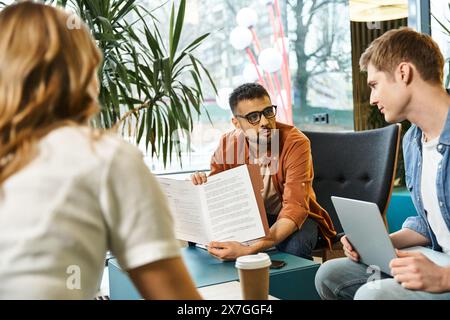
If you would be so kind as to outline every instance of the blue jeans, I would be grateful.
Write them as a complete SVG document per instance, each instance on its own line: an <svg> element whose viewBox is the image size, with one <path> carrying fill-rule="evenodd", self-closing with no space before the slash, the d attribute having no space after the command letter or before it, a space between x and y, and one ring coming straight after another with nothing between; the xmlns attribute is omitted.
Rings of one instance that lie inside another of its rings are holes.
<svg viewBox="0 0 450 320"><path fill-rule="evenodd" d="M313 260L312 255L312 251L315 247L317 243L318 237L318 226L317 222L310 218L307 218L302 227L276 246L279 251L287 253L304 258L311 260ZM276 221L276 217L268 216L269 227Z"/></svg>
<svg viewBox="0 0 450 320"><path fill-rule="evenodd" d="M340 258L327 261L318 269L315 279L315 283L316 289L321 298L325 300L350 299L361 300L450 300L450 292L437 294L420 291L410 290L403 287L395 280L387 274L377 272L362 263L357 263L347 258Z"/></svg>

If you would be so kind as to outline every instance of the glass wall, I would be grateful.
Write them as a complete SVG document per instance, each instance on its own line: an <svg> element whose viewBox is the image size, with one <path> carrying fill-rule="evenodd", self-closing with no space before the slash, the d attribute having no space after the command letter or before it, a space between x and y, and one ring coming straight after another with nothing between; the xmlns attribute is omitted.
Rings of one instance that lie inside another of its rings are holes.
<svg viewBox="0 0 450 320"><path fill-rule="evenodd" d="M446 87L449 88L450 86L450 76L449 72L450 60L450 1L446 0L430 0L431 22L431 35L438 44L446 60L445 74L444 79Z"/></svg>
<svg viewBox="0 0 450 320"><path fill-rule="evenodd" d="M190 149L183 148L182 165L176 161L176 156L172 157L173 162L164 168L160 159L150 157L146 151L144 140L140 147L146 156L146 161L154 173L171 171L208 169L210 158L218 144L221 135L233 128L231 121L232 116L228 106L227 97L232 89L246 82L254 81L255 69L245 49L237 50L230 43L230 34L237 25L236 16L241 9L247 7L253 10L256 16L256 21L253 26L253 40L249 48L257 60L259 51L268 48L282 48L281 44L274 43L274 39L280 39L282 30L288 65L284 79L280 73L278 80L273 73L265 85L272 87L272 92L282 92L274 89L279 81L284 89L291 88L292 111L293 111L292 123L302 130L353 130L350 31L348 0L187 0L185 21L180 46L186 45L204 33L210 33L209 37L196 49L195 54L209 71L221 94L217 97L205 78L205 103L202 115L198 118L191 136L183 136L181 143L186 146L190 139ZM162 30L163 36L168 31L171 1L136 0L148 9L166 26L167 30ZM281 99L275 93L272 98L274 104L284 103L288 98ZM277 3L279 10L275 12L270 10L270 3ZM279 14L281 23L277 26L274 21L274 16ZM3 0L8 4L13 0Z"/></svg>
<svg viewBox="0 0 450 320"><path fill-rule="evenodd" d="M298 0L290 1L280 0L279 4L281 19L285 36L292 93L293 124L303 130L318 130L322 131L353 130L350 30L348 0ZM279 28L273 28L273 17L266 0L188 0L183 42L187 43L204 33L211 33L205 42L196 50L196 54L210 72L220 93L217 98L212 88L206 87L206 96L205 109L209 114L211 122L205 112L198 120L191 138L191 152L185 152L182 161L184 170L199 170L209 168L210 158L215 149L222 134L233 128L227 100L227 96L232 89L249 81L248 69L252 67L250 58L245 49L237 50L230 43L230 34L237 25L236 16L241 8L249 7L256 13L257 19L252 29L257 40L252 42L250 48L256 59L258 51L275 46L274 40L274 32L280 32ZM180 164L176 162L164 169L158 159L147 159L153 172L174 171L181 169ZM162 21L168 18L168 5L155 11ZM274 85L276 79L273 74L272 84L267 80L267 86ZM156 5L151 1L146 1L150 9ZM281 101L272 101L276 104Z"/></svg>
<svg viewBox="0 0 450 320"><path fill-rule="evenodd" d="M333 131L340 130L353 130L353 109L352 92L350 27L348 1L293 1L288 7L288 21L290 41L293 45L291 52L292 81L294 93L294 122L300 129L307 130ZM314 114L328 114L329 124L318 124L314 122Z"/></svg>

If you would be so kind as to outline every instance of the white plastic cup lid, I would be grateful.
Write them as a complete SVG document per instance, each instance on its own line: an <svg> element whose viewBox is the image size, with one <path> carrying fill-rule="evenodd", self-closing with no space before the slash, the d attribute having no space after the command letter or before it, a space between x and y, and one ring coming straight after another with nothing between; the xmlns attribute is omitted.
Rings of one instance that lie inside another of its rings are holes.
<svg viewBox="0 0 450 320"><path fill-rule="evenodd" d="M268 267L271 265L271 261L269 255L265 253L260 253L253 255L249 255L238 257L235 264L235 267L239 269L243 269L247 270L265 268L263 267Z"/></svg>

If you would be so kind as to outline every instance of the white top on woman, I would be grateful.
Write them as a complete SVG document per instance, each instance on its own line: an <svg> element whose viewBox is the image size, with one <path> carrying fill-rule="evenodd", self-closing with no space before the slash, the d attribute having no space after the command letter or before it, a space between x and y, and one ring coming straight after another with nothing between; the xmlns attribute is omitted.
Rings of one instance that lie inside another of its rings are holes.
<svg viewBox="0 0 450 320"><path fill-rule="evenodd" d="M114 254L122 268L128 270L162 259L180 256L180 250L174 235L171 216L165 199L155 179L144 164L140 151L135 147L110 134L105 134L94 140L89 128L63 127L51 132L38 143L38 156L29 164L6 180L0 188L0 299L92 299L97 291L104 264L105 253L108 249Z"/></svg>

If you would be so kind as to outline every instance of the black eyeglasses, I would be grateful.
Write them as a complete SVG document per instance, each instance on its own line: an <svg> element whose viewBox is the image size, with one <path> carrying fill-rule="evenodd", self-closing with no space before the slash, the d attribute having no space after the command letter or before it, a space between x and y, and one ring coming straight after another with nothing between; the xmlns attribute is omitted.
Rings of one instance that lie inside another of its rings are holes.
<svg viewBox="0 0 450 320"><path fill-rule="evenodd" d="M276 111L277 107L276 105L272 105L265 108L264 110L251 112L243 116L241 115L235 115L235 117L241 118L245 118L250 124L255 125L259 123L261 119L261 114L262 116L263 114L266 119L271 119L275 117L276 115Z"/></svg>

